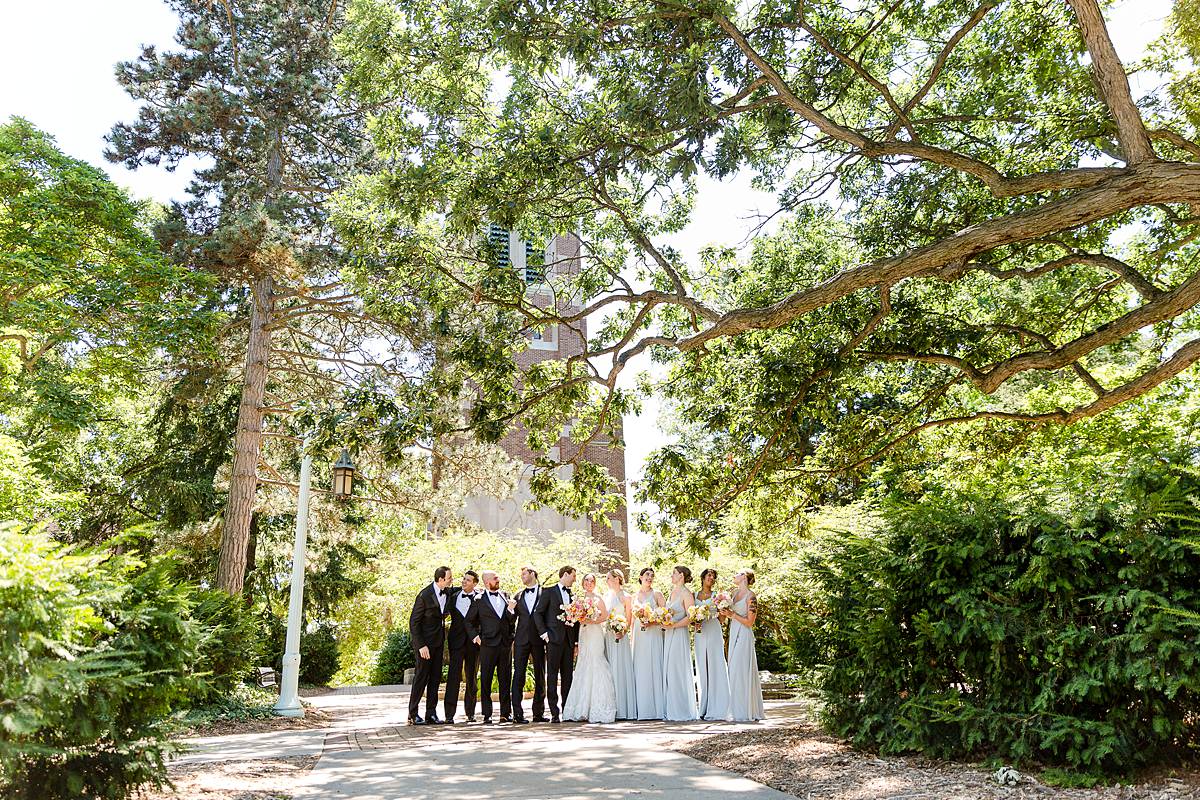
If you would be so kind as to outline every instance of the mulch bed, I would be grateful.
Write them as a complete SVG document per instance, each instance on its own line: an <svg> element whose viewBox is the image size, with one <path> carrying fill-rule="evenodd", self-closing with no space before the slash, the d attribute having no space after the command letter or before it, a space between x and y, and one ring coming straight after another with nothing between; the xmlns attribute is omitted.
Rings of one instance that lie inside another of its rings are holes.
<svg viewBox="0 0 1200 800"><path fill-rule="evenodd" d="M1200 770L1161 770L1145 775L1135 784L1087 789L1067 789L1046 785L1030 774L1021 771L1018 784L1009 788L997 785L993 770L979 764L933 761L917 757L882 757L856 750L826 734L810 722L794 726L716 735L678 745L675 749L691 757L744 776L800 798L818 800L978 800L1056 797L1065 800L1200 800Z"/></svg>
<svg viewBox="0 0 1200 800"><path fill-rule="evenodd" d="M183 735L187 737L203 737L302 729L314 729L327 727L335 720L331 715L324 711L310 705L305 707L305 716L301 718L276 717L262 718L218 720L189 728Z"/></svg>
<svg viewBox="0 0 1200 800"><path fill-rule="evenodd" d="M303 773L311 770L317 760L317 756L299 756L247 761L234 761L192 764L177 764L169 766L168 774L175 788L136 794L137 800L290 800L292 793L279 787L290 785Z"/></svg>

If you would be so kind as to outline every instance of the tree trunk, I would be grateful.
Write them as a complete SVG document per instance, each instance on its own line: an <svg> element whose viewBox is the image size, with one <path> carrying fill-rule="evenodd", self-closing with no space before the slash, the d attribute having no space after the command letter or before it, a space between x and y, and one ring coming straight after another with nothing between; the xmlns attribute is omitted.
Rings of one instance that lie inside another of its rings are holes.
<svg viewBox="0 0 1200 800"><path fill-rule="evenodd" d="M245 577L250 530L257 487L257 464L260 454L264 400L267 380L271 333L269 325L272 321L275 303L272 277L266 276L255 281L253 285L252 307L242 392L239 409L232 473L221 538L221 546L216 578L216 587L232 594L241 594Z"/></svg>

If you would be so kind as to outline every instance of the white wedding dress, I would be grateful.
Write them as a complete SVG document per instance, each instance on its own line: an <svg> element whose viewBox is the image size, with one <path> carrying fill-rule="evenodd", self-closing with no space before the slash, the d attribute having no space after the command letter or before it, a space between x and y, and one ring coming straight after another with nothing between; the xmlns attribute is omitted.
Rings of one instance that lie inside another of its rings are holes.
<svg viewBox="0 0 1200 800"><path fill-rule="evenodd" d="M605 625L580 625L579 638L579 652L570 691L566 699L562 714L562 719L597 723L613 723L616 717L616 690L610 667L604 655Z"/></svg>

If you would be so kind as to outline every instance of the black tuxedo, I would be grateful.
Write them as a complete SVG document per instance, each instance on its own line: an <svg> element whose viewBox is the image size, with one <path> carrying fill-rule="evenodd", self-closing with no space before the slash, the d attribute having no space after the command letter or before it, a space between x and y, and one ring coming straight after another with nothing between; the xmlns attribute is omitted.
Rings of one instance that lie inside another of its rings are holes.
<svg viewBox="0 0 1200 800"><path fill-rule="evenodd" d="M415 681L409 697L409 719L417 717L422 693L426 695L426 718L435 718L445 639L444 619L449 612L449 597L445 602L445 609L441 608L434 584L429 584L417 594L410 616L409 628L416 659ZM428 647L430 659L422 658L419 651L423 647Z"/></svg>
<svg viewBox="0 0 1200 800"><path fill-rule="evenodd" d="M545 645L534 622L535 611L531 612L526 605L527 594L539 598L544 589L535 585L516 594L516 627L514 637L514 664L512 690L512 708L516 719L523 719L523 695L527 665L532 657L535 684L532 708L534 718L544 718L545 686L545 664L546 656Z"/></svg>
<svg viewBox="0 0 1200 800"><path fill-rule="evenodd" d="M560 713L558 687L561 676L563 700L569 694L573 676L574 650L578 634L577 625L568 625L558 618L564 602L574 599L571 591L567 589L567 598L563 599L559 584L544 588L533 617L539 636L546 635L546 657L547 691L552 718L558 718Z"/></svg>
<svg viewBox="0 0 1200 800"><path fill-rule="evenodd" d="M458 601L462 594L461 587L447 591L449 596L447 606L451 622L447 638L449 653L449 665L444 704L445 720L454 719L459 697L459 689L465 672L464 711L468 718L474 718L479 686L479 648L469 635L466 618L458 609ZM471 608L479 601L476 597L471 600Z"/></svg>
<svg viewBox="0 0 1200 800"><path fill-rule="evenodd" d="M512 647L516 615L507 608L508 597L497 591L501 604L500 614L495 611L490 593L485 591L471 607L466 622L469 637L473 640L478 637L480 641L481 708L485 721L490 719L493 711L491 689L493 674L497 674L501 716L511 718Z"/></svg>

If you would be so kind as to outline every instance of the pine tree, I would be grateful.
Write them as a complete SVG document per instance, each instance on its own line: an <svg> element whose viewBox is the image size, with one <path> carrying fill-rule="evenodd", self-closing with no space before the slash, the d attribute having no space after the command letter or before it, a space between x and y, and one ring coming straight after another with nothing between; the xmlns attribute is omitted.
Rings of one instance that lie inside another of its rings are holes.
<svg viewBox="0 0 1200 800"><path fill-rule="evenodd" d="M113 127L107 157L130 168L157 164L173 170L190 158L200 161L186 201L175 203L158 237L177 263L216 275L224 285L233 331L243 352L240 396L229 492L224 512L216 586L233 594L242 591L256 499L266 420L286 418L318 399L328 400L364 384L406 379L400 367L412 345L398 325L370 313L361 297L341 279L350 258L330 226L327 205L331 192L371 158L363 137L364 114L337 92L342 70L331 43L342 18L337 0L257 0L253 2L169 0L180 19L176 50L166 53L147 45L137 59L117 65L118 82L141 104L137 120Z"/></svg>

